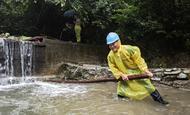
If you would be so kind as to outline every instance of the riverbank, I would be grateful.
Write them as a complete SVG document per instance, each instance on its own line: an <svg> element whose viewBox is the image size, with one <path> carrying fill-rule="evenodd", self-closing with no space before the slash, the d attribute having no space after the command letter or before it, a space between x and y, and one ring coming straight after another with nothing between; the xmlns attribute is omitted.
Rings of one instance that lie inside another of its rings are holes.
<svg viewBox="0 0 190 115"><path fill-rule="evenodd" d="M76 81L72 83L84 83L86 82L84 81L89 81L85 83L96 82L94 81L101 82L106 82L106 78L108 82L109 80L110 82L110 78L114 78L114 77L111 72L107 66L94 65L86 64L81 65L77 64L69 63L62 63L57 69L54 74L56 74L57 75L53 78L49 79L51 82L51 80L57 82L62 82L71 80ZM153 72L154 76L154 77L151 78L152 81L157 83L167 85L172 87L179 88L190 89L190 79L189 81L190 75L190 68L154 68L150 69Z"/></svg>

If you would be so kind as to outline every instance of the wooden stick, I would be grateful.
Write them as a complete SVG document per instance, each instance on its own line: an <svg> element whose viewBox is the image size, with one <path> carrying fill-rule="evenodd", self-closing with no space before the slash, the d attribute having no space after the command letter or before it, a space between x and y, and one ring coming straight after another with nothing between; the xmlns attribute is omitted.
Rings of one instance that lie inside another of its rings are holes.
<svg viewBox="0 0 190 115"><path fill-rule="evenodd" d="M52 80L54 79L50 80L52 79L46 81L52 82L63 83L94 83L105 82L114 81L112 82L120 81L124 81L122 80L117 80L117 79L113 77L111 78L106 78L91 80ZM137 74L135 75L130 75L128 76L129 80L139 79L150 78L145 74Z"/></svg>

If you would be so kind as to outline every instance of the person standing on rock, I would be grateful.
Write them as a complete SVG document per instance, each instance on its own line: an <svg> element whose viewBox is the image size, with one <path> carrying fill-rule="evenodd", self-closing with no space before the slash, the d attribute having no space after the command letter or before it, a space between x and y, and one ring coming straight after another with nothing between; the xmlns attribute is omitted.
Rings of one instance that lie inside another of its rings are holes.
<svg viewBox="0 0 190 115"><path fill-rule="evenodd" d="M131 99L141 100L150 95L151 95L154 100L160 103L165 105L169 103L168 102L163 100L163 99L160 94L155 88L151 82L149 78L143 79L129 80L129 78L128 78L130 75L145 74L150 77L154 76L153 75L148 69L147 65L143 58L141 57L141 53L139 48L137 46L127 45L122 45L119 37L117 33L113 32L111 32L107 35L106 40L108 47L109 45L110 51L107 57L108 65L115 78L118 80L117 91L117 95L120 97L127 97Z"/></svg>

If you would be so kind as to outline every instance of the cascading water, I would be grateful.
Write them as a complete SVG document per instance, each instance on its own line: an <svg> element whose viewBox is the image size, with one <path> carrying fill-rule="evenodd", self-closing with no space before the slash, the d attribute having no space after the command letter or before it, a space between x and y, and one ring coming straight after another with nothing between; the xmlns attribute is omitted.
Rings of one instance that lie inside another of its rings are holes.
<svg viewBox="0 0 190 115"><path fill-rule="evenodd" d="M0 45L1 53L0 70L0 76L1 80L0 81L0 85L15 84L15 83L26 82L26 81L28 82L26 78L27 77L32 75L32 60L33 54L32 56L33 51L33 47L32 43L28 42L21 41L21 42L8 39L4 39L0 38ZM16 73L18 74L19 72L19 75L16 75ZM22 76L23 77L18 77L18 76Z"/></svg>
<svg viewBox="0 0 190 115"><path fill-rule="evenodd" d="M8 76L9 76L9 80L6 82L10 82L11 85L13 80L14 74L14 68L13 64L14 50L14 42L8 41L6 43L4 39L3 46L4 55L5 63L4 61L5 68L4 66L5 70L5 74L3 75Z"/></svg>
<svg viewBox="0 0 190 115"><path fill-rule="evenodd" d="M22 76L23 80L25 80L25 77L33 75L32 74L32 60L33 46L30 42L26 42L22 41L21 43L20 41L20 48L21 62Z"/></svg>

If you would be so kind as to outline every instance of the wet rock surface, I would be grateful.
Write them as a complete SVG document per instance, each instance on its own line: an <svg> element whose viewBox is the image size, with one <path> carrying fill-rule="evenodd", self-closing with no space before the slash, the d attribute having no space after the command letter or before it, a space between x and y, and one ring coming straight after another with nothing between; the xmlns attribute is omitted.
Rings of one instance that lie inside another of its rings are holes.
<svg viewBox="0 0 190 115"><path fill-rule="evenodd" d="M91 80L104 78L108 78L113 77L111 73L107 67L103 67L95 65L86 65L88 64L78 65L69 63L65 63L61 65L58 69L56 74L58 74L58 76L57 77L62 79L73 80Z"/></svg>
<svg viewBox="0 0 190 115"><path fill-rule="evenodd" d="M190 82L189 77L190 79L190 68L164 68L166 69L162 68L164 69L152 69L150 70L154 73L154 77L153 81L154 79L158 79L160 80L155 80L158 82L162 84L163 84L171 86L178 88L181 88L190 89Z"/></svg>
<svg viewBox="0 0 190 115"><path fill-rule="evenodd" d="M77 64L67 63L63 63L58 69L56 73L57 75L56 79L73 80L92 80L108 78L112 78L113 76L111 72L107 66L102 67L102 66L95 65L81 64L82 65ZM154 68L150 69L154 75L155 76L150 79L154 82L156 82L162 84L168 85L173 87L180 88L190 89L190 79L189 81L190 75L190 68Z"/></svg>

